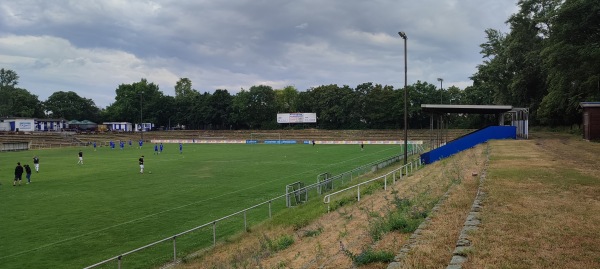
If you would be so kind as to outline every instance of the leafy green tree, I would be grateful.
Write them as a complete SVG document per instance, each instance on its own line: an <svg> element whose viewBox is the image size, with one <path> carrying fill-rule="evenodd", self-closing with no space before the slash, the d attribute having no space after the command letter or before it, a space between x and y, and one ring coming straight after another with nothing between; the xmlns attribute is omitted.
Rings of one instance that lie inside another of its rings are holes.
<svg viewBox="0 0 600 269"><path fill-rule="evenodd" d="M178 98L183 98L192 96L192 95L197 93L197 91L192 88L192 81L188 78L180 78L180 80L176 83L175 88L175 97Z"/></svg>
<svg viewBox="0 0 600 269"><path fill-rule="evenodd" d="M484 59L483 63L477 66L477 72L471 78L473 85L469 90L467 101L474 105L495 104L500 102L500 93L508 92L508 88L509 82L512 78L512 74L508 71L507 64L508 60L505 51L506 36L498 30L492 29L485 29L487 42L479 46L483 49L479 52L483 55Z"/></svg>
<svg viewBox="0 0 600 269"><path fill-rule="evenodd" d="M166 126L168 123L168 115L170 115L172 107L165 106L166 100L164 95L159 89L158 85L149 82L144 78L137 82L130 84L120 84L116 90L115 102L109 105L105 110L104 116L107 120L114 121L125 121L133 123L139 123L142 118L144 122L154 123L157 126Z"/></svg>
<svg viewBox="0 0 600 269"><path fill-rule="evenodd" d="M206 115L197 115L201 112L198 109L198 103L200 99L200 93L192 88L192 82L187 78L182 78L175 84L175 95L174 104L176 113L169 117L168 121L173 121L177 123L177 125L184 125L188 128L197 129L203 120L200 120Z"/></svg>
<svg viewBox="0 0 600 269"><path fill-rule="evenodd" d="M0 87L6 87L15 88L18 83L18 81L19 77L15 71L8 69L1 68L0 71Z"/></svg>
<svg viewBox="0 0 600 269"><path fill-rule="evenodd" d="M543 67L540 53L546 44L546 40L550 34L551 26L550 19L552 15L558 7L560 1L556 0L522 0L518 3L521 9L517 13L512 15L507 21L511 27L511 31L507 36L505 43L505 52L507 59L507 71L513 75L505 91L498 92L499 100L501 104L509 104L518 107L529 107L532 112L531 117L535 123L538 118L536 113L543 97L546 93L546 79L547 75Z"/></svg>
<svg viewBox="0 0 600 269"><path fill-rule="evenodd" d="M578 108L580 101L600 101L600 47L599 43L600 37L600 2L592 0L566 0L552 16L551 25L551 34L547 45L541 54L545 67L548 71L548 94L544 96L539 111L539 115L545 124L556 125L561 125L577 123L582 120Z"/></svg>
<svg viewBox="0 0 600 269"><path fill-rule="evenodd" d="M17 91L15 86L19 84L18 83L19 76L13 70L1 68L0 71L0 116L10 116L14 115L14 111L13 107L14 101L14 97Z"/></svg>
<svg viewBox="0 0 600 269"><path fill-rule="evenodd" d="M428 114L424 114L421 108L421 104L438 104L440 100L439 91L436 85L425 82L418 81L414 84L408 86L409 94L408 114L409 122L409 128L429 128L430 124L430 119Z"/></svg>
<svg viewBox="0 0 600 269"><path fill-rule="evenodd" d="M258 86L252 86L249 91L250 99L247 104L249 117L247 118L250 128L255 129L271 129L277 127L276 118L277 109L276 104L276 99L274 90L270 86L260 85Z"/></svg>
<svg viewBox="0 0 600 269"><path fill-rule="evenodd" d="M252 127L249 124L249 118L250 118L248 105L251 101L251 96L249 91L243 89L235 95L232 100L231 112L230 117L230 121L233 125L235 129L247 129Z"/></svg>
<svg viewBox="0 0 600 269"><path fill-rule="evenodd" d="M463 101L463 91L459 88L455 86L452 86L445 89L444 96L444 100L448 100L449 104L455 105L460 104L464 104Z"/></svg>
<svg viewBox="0 0 600 269"><path fill-rule="evenodd" d="M21 117L30 117L41 118L45 117L43 103L39 101L38 96L30 93L30 92L24 89L19 88L15 88L11 90L11 95L10 99L11 103L10 110L12 116Z"/></svg>
<svg viewBox="0 0 600 269"><path fill-rule="evenodd" d="M37 95L31 94L28 90L16 87L18 84L19 77L15 71L2 68L0 71L0 117L6 117L10 116L19 117L32 117L41 118L45 117L43 104L39 100Z"/></svg>
<svg viewBox="0 0 600 269"><path fill-rule="evenodd" d="M361 103L360 108L361 122L364 123L367 128L373 128L380 129L397 127L400 120L400 113L395 113L398 108L397 104L399 95L394 90L392 86L383 86L380 84L374 84L370 82L361 84L356 87L356 91L359 95L358 99Z"/></svg>
<svg viewBox="0 0 600 269"><path fill-rule="evenodd" d="M279 90L275 90L276 99L277 105L277 111L283 113L288 113L299 112L297 103L299 94L297 89L293 86L287 86L284 88Z"/></svg>
<svg viewBox="0 0 600 269"><path fill-rule="evenodd" d="M89 99L81 97L76 93L72 91L67 92L59 91L49 96L47 100L44 103L46 109L49 113L49 116L55 118L63 118L69 120L83 120L85 119L93 121L98 121L99 119L100 109L95 104L92 99Z"/></svg>
<svg viewBox="0 0 600 269"><path fill-rule="evenodd" d="M216 129L228 129L231 122L230 115L232 110L232 106L233 98L227 90L218 89L209 97L208 104L209 108L208 113L208 122Z"/></svg>
<svg viewBox="0 0 600 269"><path fill-rule="evenodd" d="M342 88L335 84L331 84L312 88L306 92L309 96L303 97L307 110L317 113L317 123L321 128L330 129L339 129L344 128L348 129L355 128L360 128L360 118L358 116L360 109L360 104L357 97L358 95L353 89L345 85Z"/></svg>

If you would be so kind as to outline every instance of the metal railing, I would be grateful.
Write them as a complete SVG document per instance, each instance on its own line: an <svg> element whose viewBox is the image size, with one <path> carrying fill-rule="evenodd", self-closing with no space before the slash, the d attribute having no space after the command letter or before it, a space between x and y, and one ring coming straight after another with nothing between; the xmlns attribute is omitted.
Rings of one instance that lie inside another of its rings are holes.
<svg viewBox="0 0 600 269"><path fill-rule="evenodd" d="M422 164L420 159L408 163L387 173L383 175L360 183L343 189L324 196L323 203L327 204L327 212L330 212L330 204L331 196L339 194L355 188L357 189L357 200L360 201L360 188L362 185L366 185L379 180L383 179L384 185L384 189L387 190L387 184L389 175L393 178L393 183L395 183L397 178L396 176L399 172L400 179L403 179L403 175L408 175L413 172L413 169L418 169ZM404 169L404 174L402 172Z"/></svg>
<svg viewBox="0 0 600 269"><path fill-rule="evenodd" d="M379 160L363 165L359 167L318 182L308 185L307 185L292 192L286 192L286 204L288 207L292 204L290 200L292 197L304 195L306 200L310 197L309 193L315 190L315 196L320 196L322 193L322 187L327 186L328 189L334 189L334 182L338 182L342 185L347 182L346 180L352 181L356 177L360 176L369 172L373 172L388 166L396 162L403 160L403 153L389 158ZM423 148L419 145L415 145L409 150L408 155L411 156L423 151Z"/></svg>
<svg viewBox="0 0 600 269"><path fill-rule="evenodd" d="M135 249L102 261L86 267L83 269L91 269L117 260L118 268L121 269L123 257L149 248L168 241L173 241L173 262L177 262L177 238L203 228L212 226L212 233L213 247L217 244L217 224L225 220L233 217L242 215L244 220L244 231L248 231L247 213L249 210L257 208L261 206L268 205L268 217L272 219L272 203L277 200L282 199L286 199L286 205L290 195L295 195L300 193L308 195L308 191L314 189L315 191L319 184L318 182L304 187L293 192L280 195L269 200L255 205L242 210L223 217L185 231L165 238ZM324 185L327 181L340 180L343 182L344 178L350 177L351 181L355 173L359 176L361 172L366 173L367 169L371 171L376 168L380 169L403 159L403 156L400 155L380 160L362 166L340 174L320 183ZM423 150L415 147L410 152L412 155ZM395 170L404 168L408 170L407 166L403 166Z"/></svg>

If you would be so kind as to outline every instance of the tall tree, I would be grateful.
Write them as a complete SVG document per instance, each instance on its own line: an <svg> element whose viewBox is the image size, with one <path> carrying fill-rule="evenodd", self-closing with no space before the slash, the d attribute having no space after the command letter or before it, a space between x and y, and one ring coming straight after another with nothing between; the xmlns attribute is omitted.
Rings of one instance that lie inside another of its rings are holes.
<svg viewBox="0 0 600 269"><path fill-rule="evenodd" d="M168 118L170 118L169 122L172 120L179 125L184 125L188 128L198 128L202 121L200 118L205 118L206 115L198 115L200 112L199 108L200 94L199 92L192 88L192 83L190 79L186 78L182 78L175 84L175 96L174 103L176 113Z"/></svg>
<svg viewBox="0 0 600 269"><path fill-rule="evenodd" d="M479 46L482 48L481 53L484 59L483 63L477 66L477 72L471 78L473 81L473 85L469 90L470 96L475 97L469 100L475 105L492 104L500 103L499 99L501 99L500 94L508 91L509 82L513 76L508 70L507 65L508 59L505 50L506 36L498 30L492 29L485 29L487 41Z"/></svg>
<svg viewBox="0 0 600 269"><path fill-rule="evenodd" d="M178 82L176 83L175 88L175 97L178 98L184 98L196 92L192 87L192 81L188 78L180 78Z"/></svg>
<svg viewBox="0 0 600 269"><path fill-rule="evenodd" d="M307 107L315 113L317 113L317 118L318 124L321 128L330 129L338 129L345 128L347 129L360 127L360 117L356 116L360 110L360 107L356 92L351 88L345 85L342 88L335 84L330 84L312 88L307 91L309 96L303 98L310 103Z"/></svg>
<svg viewBox="0 0 600 269"><path fill-rule="evenodd" d="M216 129L226 129L230 128L230 123L232 122L229 116L231 114L233 97L229 94L228 90L218 89L210 96L208 103L209 109L208 122Z"/></svg>
<svg viewBox="0 0 600 269"><path fill-rule="evenodd" d="M250 128L265 129L271 129L276 127L276 115L277 111L275 93L273 89L269 86L263 85L252 86L249 91L250 99L247 104L249 117L247 118Z"/></svg>
<svg viewBox="0 0 600 269"><path fill-rule="evenodd" d="M15 94L17 94L16 87L18 83L19 76L13 70L1 68L0 71L0 116L10 116L14 115L14 111L13 107Z"/></svg>
<svg viewBox="0 0 600 269"><path fill-rule="evenodd" d="M380 84L374 84L370 82L361 84L356 87L356 91L359 95L360 107L363 108L359 110L361 118L361 123L364 123L367 128L375 128L380 129L387 128L398 127L400 113L395 113L398 94L397 95L392 86L383 86Z"/></svg>
<svg viewBox="0 0 600 269"><path fill-rule="evenodd" d="M600 101L600 2L593 0L567 0L556 12L552 19L551 35L548 42L549 43L541 53L545 68L548 70L548 93L543 99L539 112L545 124L560 125L576 123L582 121L578 109L579 101Z"/></svg>
<svg viewBox="0 0 600 269"><path fill-rule="evenodd" d="M21 117L32 117L41 118L45 116L44 112L44 108L43 104L39 100L37 95L31 94L28 90L18 88L14 88L11 93L10 99L11 103L10 110L12 116Z"/></svg>
<svg viewBox="0 0 600 269"><path fill-rule="evenodd" d="M235 129L242 129L253 128L250 125L250 120L249 109L248 105L251 101L251 97L250 92L244 89L242 89L233 97L232 102L230 118L231 123L234 125Z"/></svg>
<svg viewBox="0 0 600 269"><path fill-rule="evenodd" d="M106 107L104 114L107 120L116 121L125 121L133 123L138 123L142 120L145 122L153 123L157 126L165 126L169 123L166 115L172 114L171 107L165 106L166 100L164 95L159 89L158 85L149 82L143 78L139 81L131 84L120 84L116 90L115 102Z"/></svg>
<svg viewBox="0 0 600 269"><path fill-rule="evenodd" d="M510 80L506 92L499 92L500 100L501 104L508 104L520 107L529 107L532 112L531 118L534 119L533 122L537 122L536 112L543 97L546 93L546 79L547 75L543 67L540 54L547 42L552 25L550 21L551 17L559 6L559 0L519 0L520 10L509 18L507 22L511 27L511 31L506 38L505 49L507 60L507 70L513 75Z"/></svg>
<svg viewBox="0 0 600 269"><path fill-rule="evenodd" d="M284 113L294 112L298 112L298 107L297 103L299 94L297 89L293 86L287 86L284 88L279 90L275 90L277 105L277 111Z"/></svg>
<svg viewBox="0 0 600 269"><path fill-rule="evenodd" d="M81 120L85 119L98 122L100 110L95 104L92 99L89 99L81 97L76 93L72 91L67 92L59 91L49 96L47 100L44 103L50 117L59 118L64 118L68 120L72 120L74 119Z"/></svg>
<svg viewBox="0 0 600 269"><path fill-rule="evenodd" d="M0 87L8 87L15 88L18 83L18 81L19 77L15 71L8 69L1 68L0 71Z"/></svg>

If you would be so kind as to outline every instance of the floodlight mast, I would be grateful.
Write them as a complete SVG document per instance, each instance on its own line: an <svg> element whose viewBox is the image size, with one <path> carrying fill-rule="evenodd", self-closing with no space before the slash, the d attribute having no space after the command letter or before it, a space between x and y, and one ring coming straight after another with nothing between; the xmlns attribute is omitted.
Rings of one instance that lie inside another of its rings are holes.
<svg viewBox="0 0 600 269"><path fill-rule="evenodd" d="M143 141L144 139L143 134L144 130L143 123L143 91L141 91L140 96L140 128L141 140Z"/></svg>
<svg viewBox="0 0 600 269"><path fill-rule="evenodd" d="M404 163L406 166L408 157L407 153L408 139L407 130L408 120L407 113L408 115L407 106L408 93L407 82L407 36L405 32L397 32L404 41L404 81L405 79L404 88Z"/></svg>
<svg viewBox="0 0 600 269"><path fill-rule="evenodd" d="M441 82L440 83L440 104L444 103L443 102L442 100L443 100L442 96L443 90L443 80L445 79L441 78L437 78L437 81Z"/></svg>

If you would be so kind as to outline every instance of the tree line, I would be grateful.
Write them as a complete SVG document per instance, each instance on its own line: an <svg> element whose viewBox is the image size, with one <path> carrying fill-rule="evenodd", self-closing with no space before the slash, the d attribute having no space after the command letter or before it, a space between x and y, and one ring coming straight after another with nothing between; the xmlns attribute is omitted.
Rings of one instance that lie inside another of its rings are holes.
<svg viewBox="0 0 600 269"><path fill-rule="evenodd" d="M487 42L481 45L484 62L477 67L477 72L472 76L474 92L487 93L490 103L500 103L530 108L531 118L534 124L553 125L573 125L581 122L581 114L578 104L583 101L600 101L600 1L594 0L519 0L519 11L508 18L507 23L510 27L510 32L505 33L492 29L486 29Z"/></svg>
<svg viewBox="0 0 600 269"><path fill-rule="evenodd" d="M174 87L176 96L165 95L157 85L144 79L130 84L122 84L117 87L115 101L105 108L98 108L92 100L81 97L75 92L57 91L43 101L25 89L18 88L18 75L12 70L1 68L0 73L0 117L10 116L47 118L86 119L96 122L110 121L149 122L165 127L183 125L190 129L267 129L305 127L315 127L328 129L403 128L404 89L370 82L360 84L353 88L347 85L324 85L300 91L291 85L279 90L265 85L256 85L233 94L226 89L218 89L211 93L196 91L188 78L181 78ZM508 18L509 32L505 33L492 29L485 30L487 41L480 45L483 60L472 77L473 85L462 89L455 87L441 89L430 83L419 81L407 87L409 95L408 108L409 128L429 128L429 115L422 113L420 104L458 104L479 105L498 104L530 108L530 122L535 125L569 125L581 123L579 101L600 101L600 0L519 0L519 11ZM317 125L277 125L275 113L290 113L294 112L317 113ZM485 115L449 115L450 126L460 128L477 128L483 125L495 123L495 119Z"/></svg>
<svg viewBox="0 0 600 269"><path fill-rule="evenodd" d="M133 123L150 122L166 128L183 125L188 129L268 129L291 128L358 129L370 128L375 129L403 128L404 89L369 82L361 84L353 88L349 86L324 85L301 91L292 86L277 90L265 85L256 85L232 95L227 89L217 89L212 93L206 92L202 93L193 89L191 79L181 78L175 85L175 96L164 95L157 85L145 79L129 84L122 84L117 87L115 101L105 108L98 108L91 99L80 97L77 93L60 91L52 93L46 101L40 101L37 96L17 87L18 75L12 70L0 69L2 84L0 96L5 97L0 105L0 117L63 118L69 120L90 120L95 122L114 121L124 121ZM483 104L483 100L471 91L452 87L443 90L430 83L420 81L407 87L410 94L408 105L409 121L409 128L429 128L429 116L422 113L419 105L427 103L439 103L444 99L445 103L460 104ZM317 113L317 124L295 125L279 125L276 121L276 113L296 113L294 112ZM467 128L491 120L484 117L462 117L454 116L455 126Z"/></svg>

